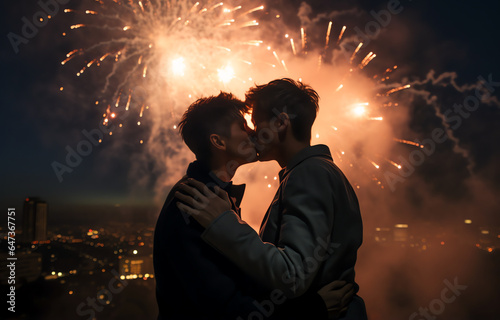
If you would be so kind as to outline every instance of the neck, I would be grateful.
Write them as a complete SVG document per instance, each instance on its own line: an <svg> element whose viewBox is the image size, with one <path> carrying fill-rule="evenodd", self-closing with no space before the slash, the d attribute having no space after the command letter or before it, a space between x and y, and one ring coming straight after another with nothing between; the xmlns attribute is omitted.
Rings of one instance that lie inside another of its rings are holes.
<svg viewBox="0 0 500 320"><path fill-rule="evenodd" d="M277 161L282 169L283 168L286 167L292 158L299 152L305 148L310 146L310 142L302 142L295 140L289 142L284 144L282 149L281 150L279 158L278 157Z"/></svg>
<svg viewBox="0 0 500 320"><path fill-rule="evenodd" d="M239 166L239 163L233 160L227 159L222 159L212 159L209 164L210 169L221 181L226 182L230 182L234 176L236 171Z"/></svg>

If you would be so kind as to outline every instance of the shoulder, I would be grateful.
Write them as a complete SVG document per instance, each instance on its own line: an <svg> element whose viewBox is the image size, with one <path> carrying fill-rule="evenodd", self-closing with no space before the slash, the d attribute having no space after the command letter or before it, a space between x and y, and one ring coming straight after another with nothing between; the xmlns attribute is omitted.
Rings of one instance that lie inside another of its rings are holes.
<svg viewBox="0 0 500 320"><path fill-rule="evenodd" d="M310 157L304 160L300 163L290 170L289 174L292 178L292 176L300 176L320 178L325 178L330 176L336 173L338 169L330 158L323 157L319 156L313 156L315 157Z"/></svg>
<svg viewBox="0 0 500 320"><path fill-rule="evenodd" d="M292 189L303 189L305 188L312 192L317 192L330 191L338 188L346 184L346 178L340 169L336 166L331 158L319 156L315 156L306 159L291 169L286 178L284 179L282 187L286 189L292 187Z"/></svg>
<svg viewBox="0 0 500 320"><path fill-rule="evenodd" d="M311 157L299 163L289 171L283 180L281 186L283 192L289 196L293 196L297 194L321 193L321 190L330 189L333 185L333 171L330 164L320 157Z"/></svg>
<svg viewBox="0 0 500 320"><path fill-rule="evenodd" d="M185 176L176 183L171 189L167 196L163 206L160 212L157 223L157 228L173 229L177 229L179 225L184 225L192 223L191 222L188 215L186 218L176 205L177 201L177 198L175 198L175 194L179 189L180 184L188 178Z"/></svg>

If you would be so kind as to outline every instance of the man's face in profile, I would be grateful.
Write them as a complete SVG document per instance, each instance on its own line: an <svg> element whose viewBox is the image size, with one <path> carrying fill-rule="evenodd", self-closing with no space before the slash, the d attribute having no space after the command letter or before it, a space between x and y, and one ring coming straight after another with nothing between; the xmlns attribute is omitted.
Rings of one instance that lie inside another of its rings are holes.
<svg viewBox="0 0 500 320"><path fill-rule="evenodd" d="M256 153L255 145L251 138L254 134L254 131L248 127L246 120L242 116L241 119L236 120L231 124L230 129L230 137L226 139L227 145L227 153L231 155L240 165L256 161L257 160Z"/></svg>
<svg viewBox="0 0 500 320"><path fill-rule="evenodd" d="M276 149L276 145L279 141L277 132L276 127L272 125L271 121L267 120L263 117L259 116L258 114L252 113L252 122L254 126L254 132L255 148L258 154L258 161L266 161L275 160L275 157L273 153Z"/></svg>

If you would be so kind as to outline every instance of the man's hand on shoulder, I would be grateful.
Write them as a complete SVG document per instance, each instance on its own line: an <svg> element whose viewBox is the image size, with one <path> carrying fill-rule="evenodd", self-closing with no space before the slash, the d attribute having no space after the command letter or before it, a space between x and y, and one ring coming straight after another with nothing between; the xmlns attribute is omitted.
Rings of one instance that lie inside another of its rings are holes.
<svg viewBox="0 0 500 320"><path fill-rule="evenodd" d="M177 207L182 211L190 215L204 227L206 228L218 217L225 212L231 210L231 202L227 193L216 185L214 188L215 193L210 190L206 185L194 179L189 179L185 182L180 184L179 188L182 192L177 191L174 196L183 202L176 202Z"/></svg>

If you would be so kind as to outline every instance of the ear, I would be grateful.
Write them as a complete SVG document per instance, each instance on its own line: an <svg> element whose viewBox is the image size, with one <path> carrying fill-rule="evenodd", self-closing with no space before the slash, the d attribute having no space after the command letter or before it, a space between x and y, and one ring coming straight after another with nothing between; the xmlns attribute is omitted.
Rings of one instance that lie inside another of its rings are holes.
<svg viewBox="0 0 500 320"><path fill-rule="evenodd" d="M285 132L290 125L290 119L288 114L284 112L283 112L278 115L275 124L276 122L276 128L278 132Z"/></svg>
<svg viewBox="0 0 500 320"><path fill-rule="evenodd" d="M224 140L225 139L222 139L220 135L216 134L211 134L209 138L212 146L220 150L226 151L226 144Z"/></svg>

